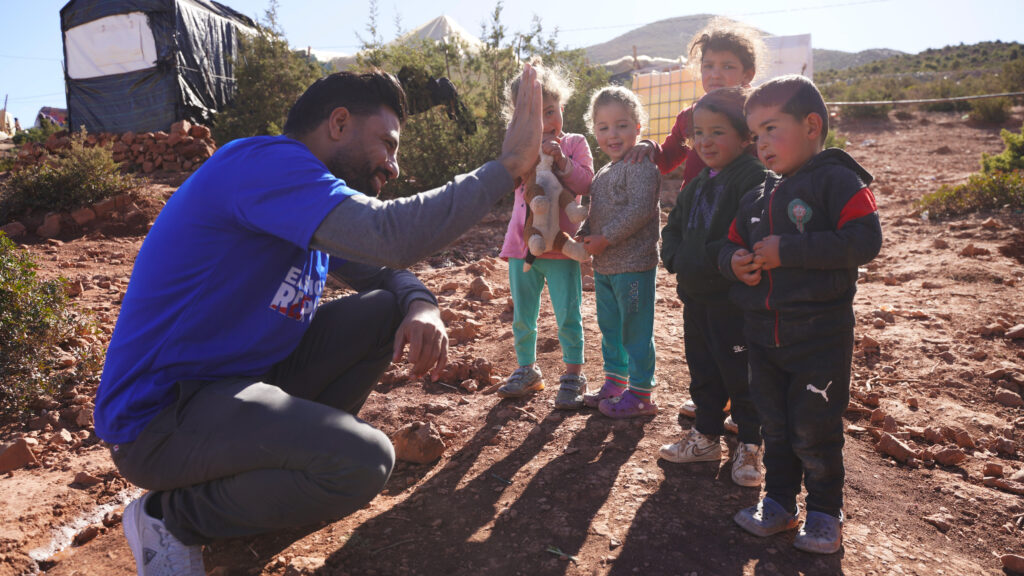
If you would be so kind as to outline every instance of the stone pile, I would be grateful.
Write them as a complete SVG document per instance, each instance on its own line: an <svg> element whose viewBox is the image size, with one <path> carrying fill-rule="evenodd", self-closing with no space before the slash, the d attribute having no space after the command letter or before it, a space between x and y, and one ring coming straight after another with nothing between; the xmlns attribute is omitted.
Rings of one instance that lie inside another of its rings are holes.
<svg viewBox="0 0 1024 576"><path fill-rule="evenodd" d="M111 146L114 161L126 168L148 174L158 170L174 172L189 172L194 170L213 154L216 149L216 144L208 127L182 120L171 125L168 131L114 134L106 133L88 134L85 139L85 146ZM15 169L45 162L49 156L68 148L72 142L67 130L51 135L44 144L26 143L18 152Z"/></svg>

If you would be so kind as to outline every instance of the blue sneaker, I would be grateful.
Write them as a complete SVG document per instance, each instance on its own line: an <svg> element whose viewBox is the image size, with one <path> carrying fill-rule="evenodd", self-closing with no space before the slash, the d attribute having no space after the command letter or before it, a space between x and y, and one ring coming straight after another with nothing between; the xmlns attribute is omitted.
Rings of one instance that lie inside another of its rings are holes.
<svg viewBox="0 0 1024 576"><path fill-rule="evenodd" d="M800 510L798 504L796 512L791 514L770 497L766 497L756 505L743 509L734 515L734 521L745 530L759 537L766 537L781 532L797 528L799 522L798 518Z"/></svg>
<svg viewBox="0 0 1024 576"><path fill-rule="evenodd" d="M844 520L842 512L838 518L825 513L814 511L808 511L804 522L800 527L793 544L795 548L811 553L824 554L831 554L837 552L842 544L842 527Z"/></svg>

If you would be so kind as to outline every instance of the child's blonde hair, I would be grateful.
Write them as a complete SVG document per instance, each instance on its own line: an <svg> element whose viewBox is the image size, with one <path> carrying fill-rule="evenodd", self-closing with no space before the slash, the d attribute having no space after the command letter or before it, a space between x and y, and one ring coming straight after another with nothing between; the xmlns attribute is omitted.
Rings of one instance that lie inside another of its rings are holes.
<svg viewBox="0 0 1024 576"><path fill-rule="evenodd" d="M705 28L694 37L689 46L688 62L695 74L699 75L704 54L708 51L719 52L723 51L732 53L739 59L745 71L753 69L756 77L758 62L763 60L766 50L761 35L756 29L744 24L723 18L713 18Z"/></svg>
<svg viewBox="0 0 1024 576"><path fill-rule="evenodd" d="M536 71L536 80L541 85L543 96L554 100L562 105L566 104L573 94L575 89L573 80L566 69L559 65L548 66L543 64L539 56L530 60L531 67ZM507 84L504 91L504 104L502 115L506 122L511 122L516 97L521 82L522 72L521 72Z"/></svg>
<svg viewBox="0 0 1024 576"><path fill-rule="evenodd" d="M601 88L593 93L588 109L584 116L584 120L590 133L594 134L594 118L596 111L599 107L614 103L621 104L628 110L635 122L641 126L641 134L647 129L648 116L638 96L633 92L625 87L612 85Z"/></svg>

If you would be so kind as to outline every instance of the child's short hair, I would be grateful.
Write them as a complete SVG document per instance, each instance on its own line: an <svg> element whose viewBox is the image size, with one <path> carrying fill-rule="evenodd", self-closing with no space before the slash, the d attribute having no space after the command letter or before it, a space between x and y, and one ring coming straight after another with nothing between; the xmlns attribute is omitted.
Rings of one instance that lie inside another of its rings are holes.
<svg viewBox="0 0 1024 576"><path fill-rule="evenodd" d="M756 75L758 62L766 50L760 34L756 29L740 23L723 18L713 18L705 28L694 37L690 44L688 55L691 66L698 72L704 55L707 51L723 51L733 53L740 61L745 70L754 70ZM695 52L698 57L693 59Z"/></svg>
<svg viewBox="0 0 1024 576"><path fill-rule="evenodd" d="M584 115L584 120L589 131L594 134L594 118L597 108L614 103L622 104L630 113L632 117L641 127L641 134L647 127L648 116L638 96L630 90L621 86L610 85L599 89L593 93L587 110Z"/></svg>
<svg viewBox="0 0 1024 576"><path fill-rule="evenodd" d="M801 121L812 113L816 114L822 119L821 144L825 142L829 128L829 116L823 97L812 81L801 75L791 74L775 78L759 86L751 92L746 101L744 108L744 113L749 116L751 110L758 107L779 106L783 112L792 116Z"/></svg>
<svg viewBox="0 0 1024 576"><path fill-rule="evenodd" d="M536 71L536 80L541 86L543 96L555 100L564 106L570 99L575 89L573 80L566 69L559 65L550 66L543 65L539 57L531 59L530 63L532 68ZM506 85L504 93L504 106L502 112L505 121L510 123L516 99L522 77L522 71Z"/></svg>
<svg viewBox="0 0 1024 576"><path fill-rule="evenodd" d="M730 123L742 138L749 137L750 131L744 113L744 104L749 90L739 87L727 87L714 90L706 94L698 100L694 107L694 113L698 110L705 110L726 116Z"/></svg>

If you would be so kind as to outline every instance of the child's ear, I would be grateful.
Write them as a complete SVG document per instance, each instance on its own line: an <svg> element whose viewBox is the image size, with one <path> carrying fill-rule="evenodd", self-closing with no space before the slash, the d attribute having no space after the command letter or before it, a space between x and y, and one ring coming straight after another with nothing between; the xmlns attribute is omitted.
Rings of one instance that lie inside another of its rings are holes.
<svg viewBox="0 0 1024 576"><path fill-rule="evenodd" d="M806 130L806 134L809 140L816 142L820 142L823 128L823 119L819 114L811 112L805 118L804 123Z"/></svg>

